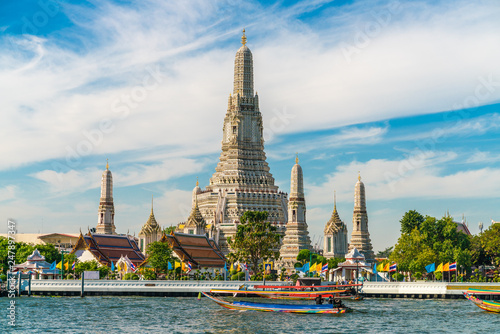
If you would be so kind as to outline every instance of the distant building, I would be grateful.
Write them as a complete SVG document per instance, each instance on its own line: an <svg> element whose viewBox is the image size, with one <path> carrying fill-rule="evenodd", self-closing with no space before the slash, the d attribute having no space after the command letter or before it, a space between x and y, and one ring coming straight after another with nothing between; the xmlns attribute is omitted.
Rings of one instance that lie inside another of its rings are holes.
<svg viewBox="0 0 500 334"><path fill-rule="evenodd" d="M354 247L349 252L345 257L346 261L338 264L337 268L330 271L333 275L333 281L343 281L356 280L356 276L358 279L363 276L363 272L368 272L366 273L372 274L371 265L366 261L365 256L361 253Z"/></svg>
<svg viewBox="0 0 500 334"><path fill-rule="evenodd" d="M55 276L61 274L59 269L50 270L51 264L45 261L45 257L39 253L38 249L35 249L31 255L27 257L27 261L21 264L15 265L12 271L14 273L20 271L26 274L31 274L33 278L45 279L52 278Z"/></svg>
<svg viewBox="0 0 500 334"><path fill-rule="evenodd" d="M153 242L159 241L162 236L162 230L160 226L157 222L154 215L153 208L153 198L152 200L151 212L147 222L143 226L140 231L138 236L139 240L140 250L145 254L147 253L148 245Z"/></svg>
<svg viewBox="0 0 500 334"><path fill-rule="evenodd" d="M135 237L127 235L95 234L88 232L86 235L80 234L77 243L72 250L70 254L75 254L80 262L95 260L102 265L110 267L112 262L115 263L123 256L127 256L133 264L137 266L144 261L145 257L139 248Z"/></svg>
<svg viewBox="0 0 500 334"><path fill-rule="evenodd" d="M17 233L15 242L22 242L34 245L53 244L57 249L71 250L76 243L78 239L79 234L65 233L50 233L46 234L26 233ZM0 236L8 237L8 234L0 234Z"/></svg>
<svg viewBox="0 0 500 334"><path fill-rule="evenodd" d="M324 231L324 241L323 256L327 258L331 258L335 257L340 258L344 258L348 250L348 238L347 236L348 232L347 227L343 221L341 220L336 207L336 197L334 194L334 208L330 219L326 224Z"/></svg>
<svg viewBox="0 0 500 334"><path fill-rule="evenodd" d="M106 166L106 170L103 172L101 182L101 194L99 206L98 211L98 223L96 227L96 233L101 234L116 234L115 230L114 217L115 213L114 209L113 196L113 183L112 174L109 169L109 165L107 162Z"/></svg>
<svg viewBox="0 0 500 334"><path fill-rule="evenodd" d="M375 257L371 243L370 236L368 229L368 217L366 208L365 187L359 174L358 177L358 181L355 186L353 221L353 229L349 248L350 253L355 247L359 252L363 254L367 262L372 262Z"/></svg>
<svg viewBox="0 0 500 334"><path fill-rule="evenodd" d="M297 156L291 172L291 186L288 207L288 222L287 222L285 235L283 239L280 251L281 261L279 261L279 266L288 269L294 269L294 265L297 261L297 256L300 251L304 249L312 250L306 219L306 207L303 183L303 173Z"/></svg>

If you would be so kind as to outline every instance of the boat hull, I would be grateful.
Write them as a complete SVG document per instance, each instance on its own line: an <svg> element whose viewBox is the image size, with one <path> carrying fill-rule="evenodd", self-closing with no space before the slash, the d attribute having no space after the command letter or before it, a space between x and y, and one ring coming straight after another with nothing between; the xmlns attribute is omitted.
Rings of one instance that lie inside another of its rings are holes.
<svg viewBox="0 0 500 334"><path fill-rule="evenodd" d="M472 302L474 304L478 307L486 311L498 313L500 313L500 302L482 300L478 298L474 295L474 293L478 293L478 291L466 291L468 292L464 292L464 294L465 298ZM499 293L494 293L497 294Z"/></svg>
<svg viewBox="0 0 500 334"><path fill-rule="evenodd" d="M300 313L305 314L341 314L353 311L349 308L345 307L334 307L330 304L322 305L296 305L263 303L241 302L229 302L216 298L208 293L202 292L204 296L205 296L219 305L228 309L237 310L244 310L266 312Z"/></svg>

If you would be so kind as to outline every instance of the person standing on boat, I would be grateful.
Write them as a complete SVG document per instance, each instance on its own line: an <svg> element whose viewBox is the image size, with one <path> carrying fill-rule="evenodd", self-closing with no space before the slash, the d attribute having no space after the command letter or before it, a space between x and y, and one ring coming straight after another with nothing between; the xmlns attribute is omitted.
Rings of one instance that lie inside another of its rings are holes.
<svg viewBox="0 0 500 334"><path fill-rule="evenodd" d="M315 299L316 304L318 305L322 305L323 303L323 299L321 295L317 295L317 297Z"/></svg>

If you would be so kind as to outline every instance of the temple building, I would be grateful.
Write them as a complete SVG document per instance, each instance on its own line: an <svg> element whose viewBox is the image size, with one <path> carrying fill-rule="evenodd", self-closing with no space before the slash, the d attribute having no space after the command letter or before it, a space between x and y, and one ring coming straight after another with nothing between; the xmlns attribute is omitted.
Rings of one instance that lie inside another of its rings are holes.
<svg viewBox="0 0 500 334"><path fill-rule="evenodd" d="M358 180L355 186L353 221L353 230L351 235L351 239L349 247L349 252L356 248L365 258L367 262L374 262L375 257L371 243L370 236L368 229L368 217L366 207L365 188L360 175L358 175Z"/></svg>
<svg viewBox="0 0 500 334"><path fill-rule="evenodd" d="M225 254L229 252L227 237L235 235L241 215L246 211L267 211L269 215L269 221L277 226L279 233L283 234L287 220L287 195L279 191L266 160L264 149L263 126L262 115L259 109L259 99L257 93L254 93L253 72L253 56L246 43L246 36L243 30L242 45L235 55L233 91L228 98L227 110L222 129L222 151L214 173L205 189L195 188L196 195L194 199L196 202L190 216L192 224L201 227L202 223L198 219L198 210L206 225L204 233L214 238ZM186 229L186 224L181 224L177 226L181 231Z"/></svg>
<svg viewBox="0 0 500 334"><path fill-rule="evenodd" d="M138 246L135 237L128 235L96 234L89 231L86 235L80 234L77 244L72 249L71 254L75 254L78 260L82 262L95 260L102 265L110 267L112 261L115 265L121 257L126 257L137 266L141 264L145 259L145 257Z"/></svg>
<svg viewBox="0 0 500 334"><path fill-rule="evenodd" d="M304 249L312 250L310 237L307 229L306 216L306 207L304 195L303 180L303 173L297 156L291 172L291 186L288 204L288 222L287 222L285 235L282 241L280 252L281 257L280 266L289 269L293 269L294 265L297 261L297 256L300 251Z"/></svg>
<svg viewBox="0 0 500 334"><path fill-rule="evenodd" d="M160 226L157 222L154 215L153 208L153 200L152 198L151 208L151 212L149 217L147 221L143 226L138 236L139 238L139 243L141 252L147 253L148 245L153 242L159 241L162 236L162 230Z"/></svg>
<svg viewBox="0 0 500 334"><path fill-rule="evenodd" d="M27 257L27 261L21 264L13 265L11 272L14 273L20 271L25 274L31 274L32 278L45 279L52 279L61 274L59 269L50 270L51 264L45 261L45 257L39 253L38 249L35 249L31 255Z"/></svg>
<svg viewBox="0 0 500 334"><path fill-rule="evenodd" d="M96 227L96 232L99 234L116 234L115 230L114 219L113 187L113 183L111 171L109 169L109 165L107 162L106 169L102 174L101 187L101 194L98 212L98 223Z"/></svg>
<svg viewBox="0 0 500 334"><path fill-rule="evenodd" d="M345 258L348 248L347 227L341 219L337 211L336 204L336 197L334 193L334 208L331 217L327 223L324 230L324 241L323 256L326 258L331 258L335 257L340 258Z"/></svg>
<svg viewBox="0 0 500 334"><path fill-rule="evenodd" d="M190 234L195 234L199 235L206 234L211 237L213 230L212 232L211 226L207 226L204 218L199 209L197 198L200 189L198 181L197 181L195 189L193 190L193 194L192 209L190 215L185 223L178 226L178 230L182 231L183 233Z"/></svg>
<svg viewBox="0 0 500 334"><path fill-rule="evenodd" d="M341 281L358 280L362 277L366 277L369 278L373 273L371 269L371 265L366 261L365 256L361 253L354 247L349 252L345 257L346 261L338 264L338 267L334 269L329 271L330 274L333 273L333 278L329 278L334 281Z"/></svg>

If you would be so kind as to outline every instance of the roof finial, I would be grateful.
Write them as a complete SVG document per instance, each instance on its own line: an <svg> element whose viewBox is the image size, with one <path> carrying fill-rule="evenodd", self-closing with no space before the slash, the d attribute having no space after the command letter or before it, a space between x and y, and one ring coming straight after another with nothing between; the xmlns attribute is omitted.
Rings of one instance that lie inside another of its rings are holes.
<svg viewBox="0 0 500 334"><path fill-rule="evenodd" d="M297 165L299 161L298 155L298 152L296 152L296 158L295 161Z"/></svg>
<svg viewBox="0 0 500 334"><path fill-rule="evenodd" d="M334 211L336 211L336 192L334 189Z"/></svg>
<svg viewBox="0 0 500 334"><path fill-rule="evenodd" d="M153 196L155 195L152 194L151 210L151 215L153 215Z"/></svg>
<svg viewBox="0 0 500 334"><path fill-rule="evenodd" d="M109 166L108 159L106 159L107 163L106 164L106 169L109 170Z"/></svg>
<svg viewBox="0 0 500 334"><path fill-rule="evenodd" d="M196 186L199 186L199 183L198 178L197 176Z"/></svg>
<svg viewBox="0 0 500 334"><path fill-rule="evenodd" d="M361 181L360 171L358 171L358 181Z"/></svg>
<svg viewBox="0 0 500 334"><path fill-rule="evenodd" d="M245 46L246 44L247 39L245 33L245 29L243 29L243 34L241 40L242 45Z"/></svg>

